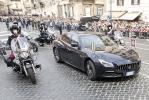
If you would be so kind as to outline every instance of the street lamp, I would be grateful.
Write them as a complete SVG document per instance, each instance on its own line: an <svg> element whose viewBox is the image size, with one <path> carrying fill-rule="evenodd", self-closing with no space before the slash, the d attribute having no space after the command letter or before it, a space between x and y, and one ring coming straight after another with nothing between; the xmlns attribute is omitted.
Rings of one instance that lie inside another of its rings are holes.
<svg viewBox="0 0 149 100"><path fill-rule="evenodd" d="M110 15L112 21L112 0L110 0Z"/></svg>

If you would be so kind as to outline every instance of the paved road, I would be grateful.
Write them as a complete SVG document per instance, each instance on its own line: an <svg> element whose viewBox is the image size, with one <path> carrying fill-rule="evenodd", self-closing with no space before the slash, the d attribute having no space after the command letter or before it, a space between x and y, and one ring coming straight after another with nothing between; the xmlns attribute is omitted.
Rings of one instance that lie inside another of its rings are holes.
<svg viewBox="0 0 149 100"><path fill-rule="evenodd" d="M39 52L35 54L38 56L37 62L41 63L42 67L41 71L38 70L36 76L37 80L37 84L36 85L32 85L32 84L28 78L14 73L13 72L11 68L7 68L3 61L2 57L0 57L1 70L0 71L0 100L55 100L149 100L149 72L148 74L149 68L149 61L148 50L146 49L149 49L148 42L145 40L139 40L139 38L136 42L140 44L136 45L138 46L137 50L142 58L142 65L141 72L137 76L125 78L109 79L105 79L97 81L90 81L87 77L85 73L70 66L64 63L60 64L57 64L54 59L51 46L39 47ZM0 24L0 39L6 39L7 37L6 33L7 34L9 34L6 29L4 25L5 24ZM32 36L36 36L39 34L38 31L32 31L31 34ZM125 39L128 45L131 44L129 43L130 39L126 38ZM142 49L138 49L140 48L144 48L144 50ZM141 44L145 44L146 45L141 45Z"/></svg>

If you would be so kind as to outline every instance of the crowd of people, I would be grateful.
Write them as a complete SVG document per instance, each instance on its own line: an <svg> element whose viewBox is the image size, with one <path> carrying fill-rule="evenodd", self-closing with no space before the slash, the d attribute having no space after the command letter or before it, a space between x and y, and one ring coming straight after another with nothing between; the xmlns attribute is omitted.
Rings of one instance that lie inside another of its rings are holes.
<svg viewBox="0 0 149 100"><path fill-rule="evenodd" d="M42 22L44 22L46 26L46 27L50 27L55 29L59 29L60 30L60 34L62 34L62 30L65 29L68 31L75 30L91 31L95 32L99 32L107 34L108 29L109 31L108 26L109 24L112 25L112 29L115 30L119 30L123 32L124 34L124 35L128 36L130 32L133 32L138 35L140 32L145 33L145 34L149 32L149 23L146 23L142 21L114 21L108 22L110 21L106 21L98 20L100 21L86 22L83 26L81 22L81 21L73 19L59 18L44 17L36 16L1 16L0 18L0 22L1 22L5 21L7 26L9 27L8 23L15 20L20 22L21 23L21 27L26 28L28 29L30 25L34 31L35 30L39 29L41 21Z"/></svg>

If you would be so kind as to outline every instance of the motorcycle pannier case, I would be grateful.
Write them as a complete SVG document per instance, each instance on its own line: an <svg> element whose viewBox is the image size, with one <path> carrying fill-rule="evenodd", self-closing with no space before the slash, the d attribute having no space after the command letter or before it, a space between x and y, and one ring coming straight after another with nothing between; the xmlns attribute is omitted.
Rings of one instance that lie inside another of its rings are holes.
<svg viewBox="0 0 149 100"><path fill-rule="evenodd" d="M12 67L12 60L10 56L11 55L4 55L4 61L7 65L7 67Z"/></svg>

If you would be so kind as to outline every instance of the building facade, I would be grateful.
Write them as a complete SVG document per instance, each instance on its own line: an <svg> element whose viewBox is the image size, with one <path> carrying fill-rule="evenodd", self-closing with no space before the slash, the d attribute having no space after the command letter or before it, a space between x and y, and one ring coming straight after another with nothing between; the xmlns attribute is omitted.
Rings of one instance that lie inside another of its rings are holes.
<svg viewBox="0 0 149 100"><path fill-rule="evenodd" d="M149 0L107 0L107 11L116 11L114 12L121 11L127 11L127 13L123 16L121 16L123 17L119 19L123 19L128 20L132 20L134 19L133 18L131 19L130 19L131 17L131 16L138 19L139 20L141 20L149 22L149 17L148 19L149 11ZM135 15L135 13L136 14L136 18Z"/></svg>
<svg viewBox="0 0 149 100"><path fill-rule="evenodd" d="M91 16L96 15L101 16L106 10L106 2L105 0L26 0L25 5L26 12L29 14L41 14L43 16L51 16L58 17L69 18L73 18L79 20L81 16ZM28 1L28 3L26 2Z"/></svg>
<svg viewBox="0 0 149 100"><path fill-rule="evenodd" d="M5 15L5 7L6 3L5 5L5 0L0 0L0 15Z"/></svg>
<svg viewBox="0 0 149 100"><path fill-rule="evenodd" d="M22 10L23 5L22 4L22 0L6 0L6 5L5 3L6 9L5 8L6 12L5 10L6 14L11 15L18 15L23 14L23 8Z"/></svg>

